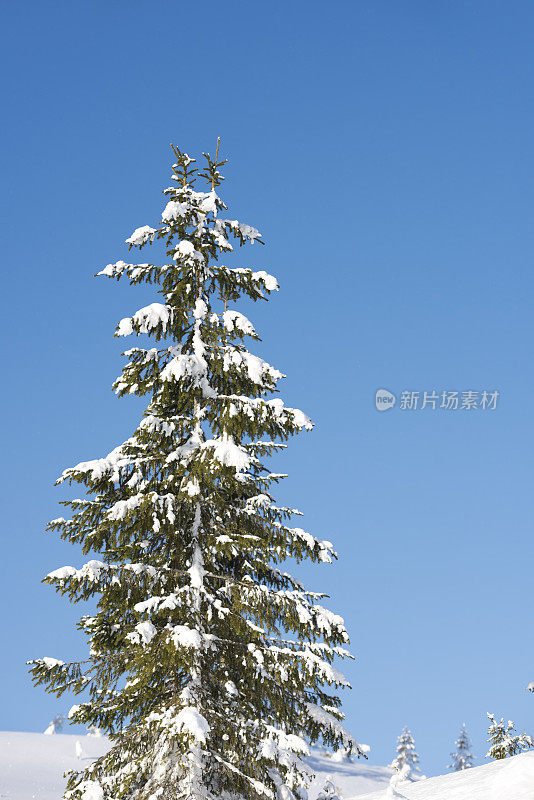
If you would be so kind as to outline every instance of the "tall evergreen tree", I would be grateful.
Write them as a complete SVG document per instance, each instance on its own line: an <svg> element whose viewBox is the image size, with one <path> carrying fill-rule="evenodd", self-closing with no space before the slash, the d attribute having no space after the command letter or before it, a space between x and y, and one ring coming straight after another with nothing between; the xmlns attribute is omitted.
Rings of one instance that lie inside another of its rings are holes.
<svg viewBox="0 0 534 800"><path fill-rule="evenodd" d="M233 306L242 297L256 302L279 288L276 279L264 271L223 266L218 259L238 245L262 241L255 227L219 216L226 206L217 193L224 161L206 155L203 170L176 147L172 187L163 190L167 200L159 227L141 226L127 239L130 249L161 242L170 261L163 266L117 262L97 273L113 279L128 278L131 284L156 284L162 299L120 321L115 336L151 334L160 347L133 347L125 353L129 360L113 387L118 395L148 396L148 405L140 424L128 440L103 457L67 469L59 480L83 484L88 497L64 502L73 512L71 520L55 519L48 527L85 550L102 554L78 569L68 566L50 573L45 580L74 602L96 598L97 612L78 623L91 641L87 662L67 663L48 658L30 662L34 680L58 695L69 689L86 697L70 714L75 723L101 728L111 735L112 749L82 772L70 774L65 797L75 800L220 800L300 797L308 776L300 757L307 752L306 740L360 752L358 745L343 727L337 688L349 685L332 662L348 656L343 619L319 605L324 595L309 591L277 565L288 559L331 562L335 555L331 545L290 524L294 509L276 506L271 490L283 476L269 471L262 459L282 448L289 437L313 426L301 410L286 407L279 397L270 398L283 374L245 347L245 339L259 340L252 323ZM197 179L207 181L206 192L193 187Z"/></svg>
<svg viewBox="0 0 534 800"><path fill-rule="evenodd" d="M531 737L524 732L520 734L515 731L514 721L509 720L506 724L503 718L497 723L493 714L487 713L490 723L487 740L491 745L489 750L485 757L497 760L503 759L509 756L513 756L534 747L534 742Z"/></svg>
<svg viewBox="0 0 534 800"><path fill-rule="evenodd" d="M391 765L396 772L403 774L405 780L412 780L417 779L416 773L422 772L418 766L419 760L419 756L415 748L415 743L412 734L406 726L397 740L396 756Z"/></svg>
<svg viewBox="0 0 534 800"><path fill-rule="evenodd" d="M471 745L464 722L461 729L458 737L455 743L456 751L451 754L451 762L447 767L453 771L461 771L472 767L474 758L471 752Z"/></svg>

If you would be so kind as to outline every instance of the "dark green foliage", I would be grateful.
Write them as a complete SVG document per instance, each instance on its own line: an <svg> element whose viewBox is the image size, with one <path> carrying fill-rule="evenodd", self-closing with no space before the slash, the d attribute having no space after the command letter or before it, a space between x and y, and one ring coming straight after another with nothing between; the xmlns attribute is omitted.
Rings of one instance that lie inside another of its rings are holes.
<svg viewBox="0 0 534 800"><path fill-rule="evenodd" d="M85 699L71 714L75 722L104 729L113 742L109 754L69 779L67 798L153 800L157 798L292 798L307 779L298 755L306 751L305 739L361 751L344 729L336 687L348 684L332 664L348 640L342 619L317 604L323 595L310 592L277 565L288 559L331 562L333 547L290 525L294 510L276 506L271 491L282 476L269 471L262 459L279 449L289 437L312 425L302 411L285 407L280 398L269 399L283 375L245 348L245 339L259 339L250 322L230 306L243 296L257 302L279 287L268 273L222 266L218 257L248 242L258 242L260 234L252 227L219 217L225 206L216 193L223 161L208 156L200 174L189 157L175 147L174 186L164 191L168 201L159 228L138 228L127 241L131 248L162 242L170 262L162 266L116 262L98 274L155 284L162 299L120 322L115 335L150 334L161 347L136 347L127 351L128 362L113 387L118 395L148 396L148 405L141 422L130 438L107 456L66 470L60 480L82 484L88 498L66 502L73 518L56 520L48 526L66 539L102 556L78 569L64 566L45 579L72 602L97 599L97 612L79 621L90 642L90 658L82 665L31 661L34 680L58 695L69 689ZM208 181L206 193L192 188L198 178Z"/></svg>

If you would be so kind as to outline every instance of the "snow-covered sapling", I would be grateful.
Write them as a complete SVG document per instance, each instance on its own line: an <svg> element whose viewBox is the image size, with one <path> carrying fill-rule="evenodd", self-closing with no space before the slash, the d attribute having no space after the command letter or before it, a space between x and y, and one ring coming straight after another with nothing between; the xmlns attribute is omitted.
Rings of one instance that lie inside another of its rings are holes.
<svg viewBox="0 0 534 800"><path fill-rule="evenodd" d="M474 757L471 753L471 745L464 722L461 729L458 737L455 743L456 750L451 754L451 762L448 766L448 769L455 771L461 771L473 766Z"/></svg>
<svg viewBox="0 0 534 800"><path fill-rule="evenodd" d="M75 744L75 751L76 757L79 761L86 757L86 754L79 740L77 740Z"/></svg>
<svg viewBox="0 0 534 800"><path fill-rule="evenodd" d="M57 715L49 724L45 730L43 734L48 735L56 734L62 731L64 721L64 717L61 715Z"/></svg>
<svg viewBox="0 0 534 800"><path fill-rule="evenodd" d="M349 684L332 662L348 655L344 620L319 604L324 595L310 591L278 565L288 559L331 562L335 556L331 542L319 540L291 522L296 510L275 504L273 489L284 475L269 471L264 459L284 447L286 439L313 426L303 411L287 407L276 392L283 373L247 349L245 342L260 340L251 322L235 307L240 298L255 302L278 290L277 280L265 271L224 266L220 260L238 246L261 241L260 233L249 225L221 216L226 207L217 192L224 162L206 155L202 171L186 154L173 147L176 161L160 224L138 227L127 240L130 249L160 243L169 261L163 265L118 261L105 267L98 275L158 286L159 299L120 321L115 336L152 335L156 346L131 347L126 353L128 360L114 386L117 395L148 397L146 412L132 435L103 458L85 461L65 471L59 481L81 484L88 496L64 503L72 509L72 519L55 519L48 527L85 551L102 555L79 568L63 566L45 579L73 601L96 600L97 611L79 622L91 642L88 660L80 664L46 658L31 662L34 680L58 695L69 689L86 697L70 714L75 723L99 728L110 735L111 750L82 771L70 775L66 797L75 800L95 795L102 800L189 800L295 798L309 777L301 759L311 740L361 753L358 744L344 728L337 689ZM199 179L208 181L204 191L194 185Z"/></svg>
<svg viewBox="0 0 534 800"><path fill-rule="evenodd" d="M391 765L396 772L403 774L403 780L417 780L419 776L416 774L422 772L418 766L419 760L419 756L415 749L414 739L409 729L405 726L397 741L396 752L396 756Z"/></svg>
<svg viewBox="0 0 534 800"><path fill-rule="evenodd" d="M534 742L531 737L524 732L519 735L515 730L514 722L510 720L505 724L503 717L498 723L493 714L487 713L490 723L487 740L491 745L485 757L497 760L518 754L534 747Z"/></svg>
<svg viewBox="0 0 534 800"><path fill-rule="evenodd" d="M405 795L398 791L399 785L410 779L410 775L411 771L409 765L405 764L401 770L394 773L391 777L385 795L385 800L406 800Z"/></svg>
<svg viewBox="0 0 534 800"><path fill-rule="evenodd" d="M317 796L317 800L340 800L341 796L341 793L338 787L337 788L331 778L327 778L324 783L322 789Z"/></svg>

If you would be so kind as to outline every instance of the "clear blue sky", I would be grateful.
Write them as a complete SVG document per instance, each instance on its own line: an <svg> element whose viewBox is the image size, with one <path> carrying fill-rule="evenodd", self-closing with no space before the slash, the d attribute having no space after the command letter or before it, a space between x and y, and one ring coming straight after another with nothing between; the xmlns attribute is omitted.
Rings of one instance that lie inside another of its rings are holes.
<svg viewBox="0 0 534 800"><path fill-rule="evenodd" d="M534 676L534 639L532 633L534 494L534 317L533 240L534 6L526 0L287 2L45 2L5 2L2 20L3 311L3 545L0 616L2 635L0 729L39 730L69 705L32 688L23 661L41 655L69 658L84 652L73 625L80 612L39 582L45 572L80 560L73 548L42 532L68 490L51 486L62 468L105 454L129 435L141 410L136 401L115 399L109 388L120 367L121 343L112 338L114 325L154 295L90 276L126 254L124 240L134 228L157 220L170 172L170 140L193 154L213 147L218 135L229 162L224 193L232 215L260 227L269 246L243 251L243 264L267 269L280 278L281 294L251 314L264 339L260 352L288 375L284 398L312 415L317 429L294 440L281 465L290 473L280 497L306 511L305 524L315 534L335 541L341 557L336 567L304 570L309 583L332 594L330 605L345 616L357 660L347 667L354 689L346 700L349 727L372 747L371 764L391 761L396 736L404 724L412 727L425 772L443 772L458 728L465 720L479 757L484 754L485 711L512 718L534 735L534 697L523 689ZM375 411L374 392L382 386L391 390L500 390L496 411Z"/></svg>

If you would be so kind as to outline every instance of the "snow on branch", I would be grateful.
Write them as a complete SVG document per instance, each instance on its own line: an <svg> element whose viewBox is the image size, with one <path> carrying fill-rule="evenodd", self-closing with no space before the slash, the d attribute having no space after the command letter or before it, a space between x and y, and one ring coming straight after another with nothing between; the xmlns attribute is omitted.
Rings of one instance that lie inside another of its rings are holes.
<svg viewBox="0 0 534 800"><path fill-rule="evenodd" d="M134 332L139 334L144 333L148 333L153 330L160 329L164 334L168 326L172 321L173 310L170 306L159 303L153 303L140 309L130 318L124 318L118 323L116 335L122 337L130 335Z"/></svg>
<svg viewBox="0 0 534 800"><path fill-rule="evenodd" d="M149 226L144 226L134 230L130 237L125 242L131 246L141 247L149 241L152 242L157 231Z"/></svg>
<svg viewBox="0 0 534 800"><path fill-rule="evenodd" d="M307 710L309 715L320 727L330 729L331 731L344 747L353 751L359 756L367 757L366 753L368 749L366 745L360 745L332 714L316 704L308 703Z"/></svg>

